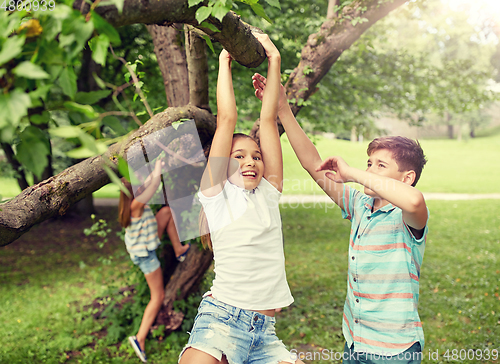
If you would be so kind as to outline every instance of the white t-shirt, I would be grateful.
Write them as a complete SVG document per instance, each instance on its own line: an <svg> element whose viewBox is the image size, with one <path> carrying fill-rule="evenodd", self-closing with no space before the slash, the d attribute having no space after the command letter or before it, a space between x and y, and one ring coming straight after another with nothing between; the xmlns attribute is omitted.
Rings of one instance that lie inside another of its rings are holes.
<svg viewBox="0 0 500 364"><path fill-rule="evenodd" d="M255 190L246 190L226 181L222 192L212 197L206 197L200 191L198 195L206 214L211 234L215 265L215 277L210 292L215 299L236 307L249 310L265 310L289 306L294 301L286 279L282 229L279 207L280 192L263 178Z"/></svg>

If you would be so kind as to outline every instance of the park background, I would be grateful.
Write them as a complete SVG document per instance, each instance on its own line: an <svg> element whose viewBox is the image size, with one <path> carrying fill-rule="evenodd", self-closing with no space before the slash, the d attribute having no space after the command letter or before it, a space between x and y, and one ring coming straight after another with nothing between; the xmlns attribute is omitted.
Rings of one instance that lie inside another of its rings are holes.
<svg viewBox="0 0 500 364"><path fill-rule="evenodd" d="M341 155L353 166L365 169L367 144L376 135L397 134L418 138L429 160L417 187L426 195L430 212L429 233L420 282L420 312L426 339L423 362L496 362L493 350L499 350L500 324L500 203L500 107L498 101L500 12L493 2L473 2L429 1L410 7L398 9L376 24L340 58L313 97L308 100L298 119L314 141L322 156ZM116 201L118 186L110 184L94 193L95 219L75 212L40 223L9 245L0 248L0 331L4 340L0 353L0 363L85 363L138 362L125 337L132 333L148 296L140 273L132 267L118 232ZM277 333L289 348L306 354L305 362L323 363L340 362L334 354L343 350L341 326L346 287L348 222L341 219L339 208L328 202L298 162L284 134L282 138L285 168L284 202L281 207L284 233L287 277L295 299L295 303L278 314ZM174 363L187 337L201 294L208 288L213 275L209 269L198 292L177 303L176 308L186 314L182 327L167 336L161 326L154 329L148 341L147 354L150 362ZM155 58L149 37L139 25L128 28L133 46L123 52L139 59L136 65L148 101L154 109L163 107L161 76L151 60ZM281 0L285 20L268 10L275 24L268 25L244 13L254 23L267 28L286 56L299 52L296 27L284 27L299 14L304 14L296 23L312 28L322 23L313 17L319 9L308 3L294 8ZM234 73L242 130L249 130L259 110L248 81L252 72L236 64ZM8 199L22 192L16 180L22 170L30 184L36 183L38 169L27 167L15 170L3 151L1 158L0 195ZM80 145L77 139L55 137L51 141L55 174L77 161L71 151ZM63 125L76 122L63 111L53 111L50 117ZM215 79L217 55L209 53L210 79ZM122 129L133 129L132 123L118 119ZM347 86L342 94L334 91L340 81ZM416 79L411 71L418 63L421 79ZM284 82L291 72L284 59ZM434 77L443 83L439 88L430 82ZM93 226L98 228L97 234L84 234ZM22 141L21 136L12 146L15 152ZM310 202L305 196L316 196L316 202ZM453 67L446 62L460 59ZM407 72L394 72L396 65ZM127 32L122 29L119 33L123 40ZM282 32L272 35L273 26ZM116 308L107 304L121 301ZM113 118L107 124L117 127ZM449 75L437 72L449 69ZM385 96L380 89L389 88Z"/></svg>

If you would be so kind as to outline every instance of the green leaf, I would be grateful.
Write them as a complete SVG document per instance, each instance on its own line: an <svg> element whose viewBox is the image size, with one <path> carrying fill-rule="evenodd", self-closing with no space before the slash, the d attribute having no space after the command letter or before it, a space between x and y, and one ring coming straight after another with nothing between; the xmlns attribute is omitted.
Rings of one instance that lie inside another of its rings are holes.
<svg viewBox="0 0 500 364"><path fill-rule="evenodd" d="M25 36L14 36L10 37L4 42L0 51L0 65L4 64L17 56L22 52L22 48L25 42Z"/></svg>
<svg viewBox="0 0 500 364"><path fill-rule="evenodd" d="M7 72L5 68L1 68L3 69L0 69L0 78L4 76L5 73L6 75L6 71Z"/></svg>
<svg viewBox="0 0 500 364"><path fill-rule="evenodd" d="M75 126L71 126L67 125L69 126L63 126L49 129L49 132L51 135L67 139L72 138L78 138L83 132L81 129Z"/></svg>
<svg viewBox="0 0 500 364"><path fill-rule="evenodd" d="M39 86L34 90L28 93L29 96L32 102L32 103L39 102L39 98L45 101L47 96L48 91L54 86L50 84L46 84L48 85L43 85Z"/></svg>
<svg viewBox="0 0 500 364"><path fill-rule="evenodd" d="M203 38L206 42L210 49L212 50L213 54L215 54L215 52L211 39L206 35L204 35Z"/></svg>
<svg viewBox="0 0 500 364"><path fill-rule="evenodd" d="M257 3L252 5L251 6L252 10L259 16L261 17L270 23L272 23L271 19L267 16L261 4Z"/></svg>
<svg viewBox="0 0 500 364"><path fill-rule="evenodd" d="M65 66L61 72L58 80L61 87L64 93L72 99L76 96L77 85L76 83L77 77L72 66Z"/></svg>
<svg viewBox="0 0 500 364"><path fill-rule="evenodd" d="M111 92L111 90L98 90L100 91L82 92L78 92L75 97L75 102L79 103L80 104L86 104L91 105L108 96Z"/></svg>
<svg viewBox="0 0 500 364"><path fill-rule="evenodd" d="M215 27L216 26L212 24L207 22L203 22L199 25L202 27L207 28L212 31L215 32L220 32L220 30Z"/></svg>
<svg viewBox="0 0 500 364"><path fill-rule="evenodd" d="M27 126L20 135L21 142L18 144L17 149L16 157L20 163L22 163L26 168L32 172L40 179L45 168L48 164L48 160L47 156L50 152L49 142L45 134L39 129L33 126Z"/></svg>
<svg viewBox="0 0 500 364"><path fill-rule="evenodd" d="M19 17L20 12L15 12L9 15L5 12L2 12L2 16L0 16L0 38L7 38L12 34L13 30L19 27L20 20Z"/></svg>
<svg viewBox="0 0 500 364"><path fill-rule="evenodd" d="M119 14L122 14L123 10L124 0L109 0L117 9ZM104 7L104 4L103 5Z"/></svg>
<svg viewBox="0 0 500 364"><path fill-rule="evenodd" d="M95 29L97 30L99 34L103 34L107 36L110 42L114 45L118 46L121 44L121 40L118 31L110 24L95 12L92 12L91 17L94 24Z"/></svg>
<svg viewBox="0 0 500 364"><path fill-rule="evenodd" d="M32 123L37 125L46 124L50 121L50 113L44 110L41 114L39 114L31 115L29 118Z"/></svg>
<svg viewBox="0 0 500 364"><path fill-rule="evenodd" d="M188 0L188 6L191 7L195 6L203 2L203 0Z"/></svg>
<svg viewBox="0 0 500 364"><path fill-rule="evenodd" d="M9 94L0 93L0 120L5 121L11 124L12 126L17 127L21 118L27 115L27 110L32 104L30 97L20 89L16 89Z"/></svg>
<svg viewBox="0 0 500 364"><path fill-rule="evenodd" d="M94 110L92 106L79 104L75 102L71 101L67 101L62 104L69 110L70 110L82 113L92 119L97 117L98 113Z"/></svg>
<svg viewBox="0 0 500 364"><path fill-rule="evenodd" d="M212 9L211 7L203 6L204 7L200 7L196 12L195 17L199 24L200 24L205 20L211 15Z"/></svg>
<svg viewBox="0 0 500 364"><path fill-rule="evenodd" d="M43 37L45 41L49 42L53 40L62 30L62 22L60 18L54 16L50 16L43 19L41 19L41 25L43 29L42 36Z"/></svg>
<svg viewBox="0 0 500 364"><path fill-rule="evenodd" d="M106 62L107 51L110 43L108 36L104 34L102 34L93 38L89 41L89 45L92 51L92 59L97 63L104 66Z"/></svg>
<svg viewBox="0 0 500 364"><path fill-rule="evenodd" d="M281 8L279 0L265 0L269 5L279 9L281 10Z"/></svg>
<svg viewBox="0 0 500 364"><path fill-rule="evenodd" d="M126 129L123 127L120 121L117 117L113 116L107 116L102 119L102 123L107 126L109 127L118 134L123 135L127 133Z"/></svg>
<svg viewBox="0 0 500 364"><path fill-rule="evenodd" d="M97 85L102 89L106 88L105 82L94 72L93 71L92 76L93 76L95 80Z"/></svg>
<svg viewBox="0 0 500 364"><path fill-rule="evenodd" d="M103 164L102 166L108 175L112 183L118 186L122 192L123 191L127 196L131 197L129 192L128 190L121 181L119 177L106 165Z"/></svg>
<svg viewBox="0 0 500 364"><path fill-rule="evenodd" d="M95 156L96 154L95 152L87 148L83 147L79 147L66 152L66 155L70 157L70 158L79 159L83 159Z"/></svg>
<svg viewBox="0 0 500 364"><path fill-rule="evenodd" d="M32 63L28 61L24 61L14 68L12 72L18 76L23 77L30 79L45 79L51 76L46 72L38 65Z"/></svg>
<svg viewBox="0 0 500 364"><path fill-rule="evenodd" d="M221 1L218 1L214 6L212 10L211 15L218 19L218 20L222 22L222 20L227 13L231 10L231 8L232 2L228 5L224 5Z"/></svg>

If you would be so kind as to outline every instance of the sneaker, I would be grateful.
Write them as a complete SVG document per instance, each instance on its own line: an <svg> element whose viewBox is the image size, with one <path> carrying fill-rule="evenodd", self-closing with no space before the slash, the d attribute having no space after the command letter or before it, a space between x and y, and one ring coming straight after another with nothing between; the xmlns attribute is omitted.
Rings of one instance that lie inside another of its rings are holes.
<svg viewBox="0 0 500 364"><path fill-rule="evenodd" d="M129 337L128 338L130 343L134 350L136 354L142 362L146 363L147 361L146 355L145 354L140 347L139 343L136 336L131 336Z"/></svg>

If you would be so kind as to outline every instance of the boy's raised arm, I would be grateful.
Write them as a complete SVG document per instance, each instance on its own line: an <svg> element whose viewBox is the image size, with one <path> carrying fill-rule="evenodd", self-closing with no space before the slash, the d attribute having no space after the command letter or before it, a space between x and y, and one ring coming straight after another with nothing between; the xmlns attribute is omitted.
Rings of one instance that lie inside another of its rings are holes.
<svg viewBox="0 0 500 364"><path fill-rule="evenodd" d="M224 49L219 56L219 69L217 85L217 126L211 146L208 163L201 182L201 189L204 195L208 197L216 195L222 190L223 184L227 178L227 170L232 144L232 140L237 118L237 112L232 80L231 69L232 56Z"/></svg>
<svg viewBox="0 0 500 364"><path fill-rule="evenodd" d="M316 171L316 167L322 162L321 158L316 148L297 122L289 106L284 87L280 85L278 116L285 129L286 133L294 151L304 169L306 169L311 176L316 182L330 197L338 205L343 208L342 196L343 194L343 184L336 183L325 177L325 173L321 171ZM253 75L253 84L256 96L261 100L264 90L267 90L268 80L260 74Z"/></svg>
<svg viewBox="0 0 500 364"><path fill-rule="evenodd" d="M423 229L427 223L428 213L424 197L421 192L411 185L414 180L414 171L409 171L403 174L401 181L396 179L361 170L350 166L340 157L335 156L326 159L318 166L317 171L327 171L325 176L336 182L342 183L351 182L356 182L373 191L379 198L388 202L400 208L403 213L403 219L406 224L411 227L418 230Z"/></svg>
<svg viewBox="0 0 500 364"><path fill-rule="evenodd" d="M278 50L266 34L254 33L255 37L259 40L265 49L268 60L268 73L267 86L261 99L262 103L260 118L260 145L265 168L263 176L281 192L283 179L283 167L282 152L279 134L276 121L277 115L279 96L281 73L281 56Z"/></svg>

